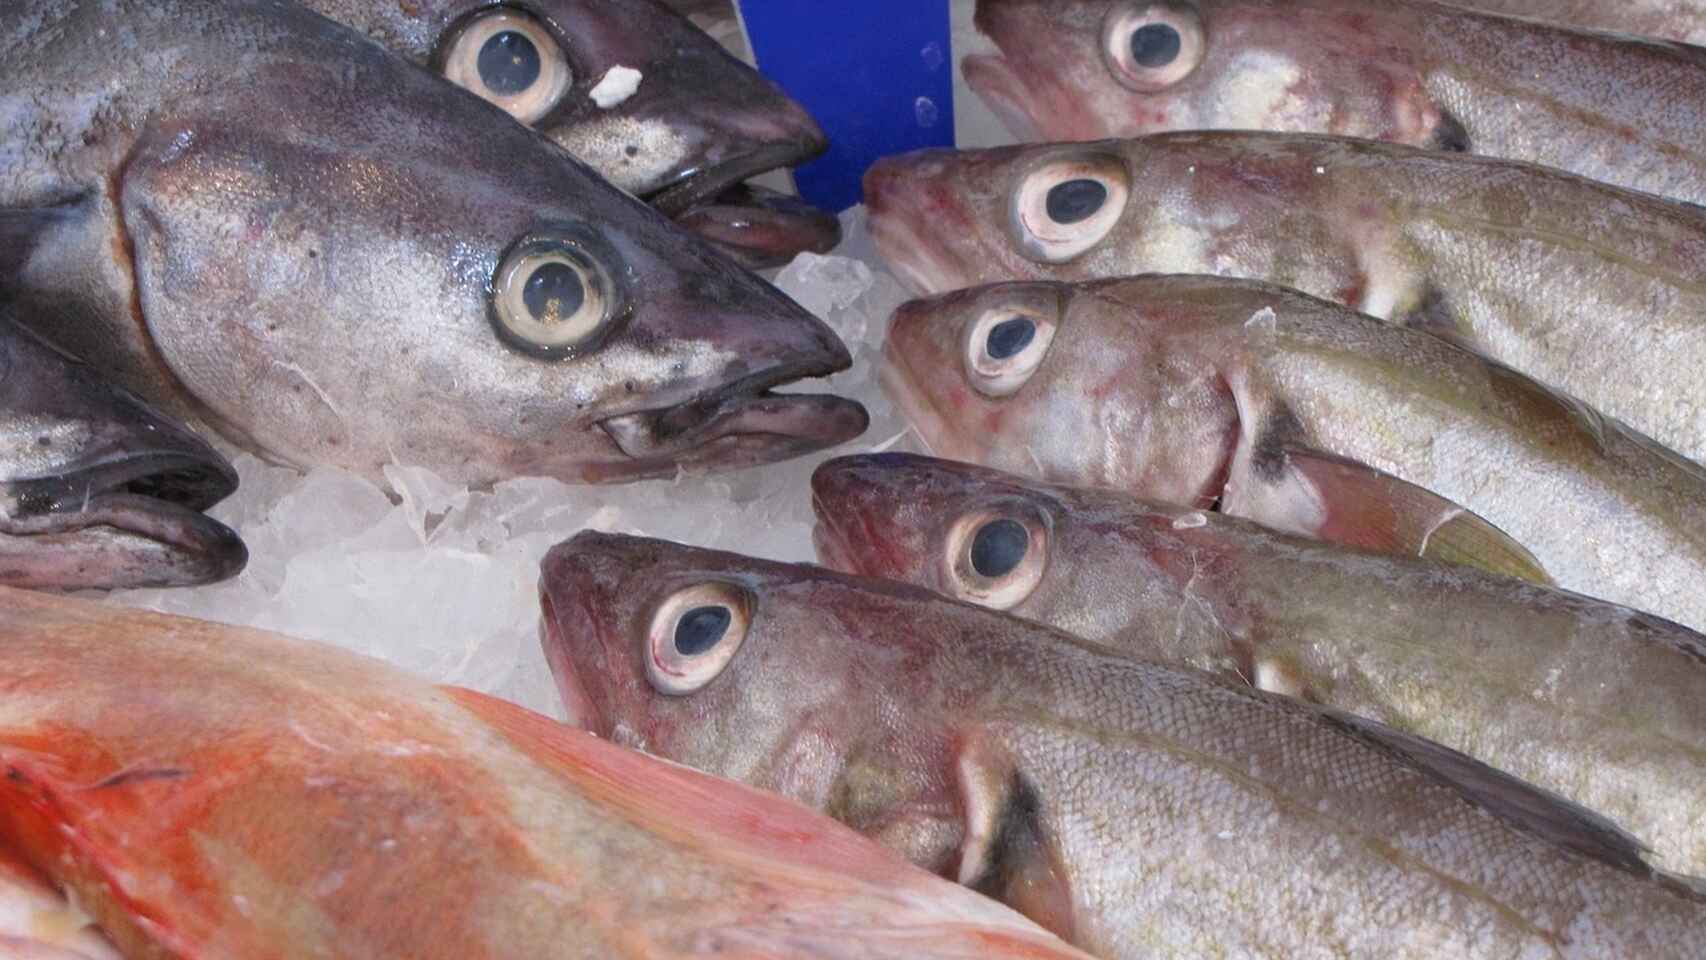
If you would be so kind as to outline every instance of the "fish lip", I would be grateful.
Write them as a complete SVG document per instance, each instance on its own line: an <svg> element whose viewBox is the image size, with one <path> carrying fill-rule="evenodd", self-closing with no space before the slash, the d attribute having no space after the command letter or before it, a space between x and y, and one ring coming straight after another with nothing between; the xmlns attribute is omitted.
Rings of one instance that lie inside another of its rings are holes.
<svg viewBox="0 0 1706 960"><path fill-rule="evenodd" d="M566 644L549 583L541 585L539 593L541 610L540 639L558 691L558 698L565 712L565 724L605 739L611 737L611 726L590 696Z"/></svg>
<svg viewBox="0 0 1706 960"><path fill-rule="evenodd" d="M752 177L776 169L790 167L814 158L827 148L823 141L801 139L791 141L767 144L709 167L685 170L671 182L659 188L645 198L659 212L672 219L683 215L699 204Z"/></svg>
<svg viewBox="0 0 1706 960"><path fill-rule="evenodd" d="M801 253L829 254L843 238L840 219L797 198L742 182L676 217L676 224L710 242L748 269L759 270L785 265Z"/></svg>

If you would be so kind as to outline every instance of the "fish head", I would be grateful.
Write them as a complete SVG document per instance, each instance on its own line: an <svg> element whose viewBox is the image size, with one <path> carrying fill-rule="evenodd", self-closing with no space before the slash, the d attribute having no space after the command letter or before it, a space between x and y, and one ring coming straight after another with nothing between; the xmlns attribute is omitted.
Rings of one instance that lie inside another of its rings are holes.
<svg viewBox="0 0 1706 960"><path fill-rule="evenodd" d="M235 575L246 563L247 550L236 533L201 512L235 491L239 479L231 465L205 442L128 393L102 381L92 369L40 341L6 318L0 318L0 435L4 436L0 461L0 583L33 588L63 589L183 586L217 581Z"/></svg>
<svg viewBox="0 0 1706 960"><path fill-rule="evenodd" d="M1000 53L967 57L963 68L967 81L1018 137L1030 140L1089 140L1179 130L1258 130L1323 133L1461 149L1462 127L1440 110L1421 83L1421 72L1395 37L1403 11L1371 10L1364 4L1324 0L1286 4L1255 0L978 0L974 23Z"/></svg>
<svg viewBox="0 0 1706 960"><path fill-rule="evenodd" d="M1205 506L1213 502L1218 469L1237 436L1237 412L1221 369L1232 360L1201 328L1216 285L1191 278L1149 277L1072 285L1044 282L994 284L904 303L895 313L885 341L880 379L884 389L933 453L1047 481L1118 487L1160 500Z"/></svg>
<svg viewBox="0 0 1706 960"><path fill-rule="evenodd" d="M372 473L387 461L422 463L468 483L542 474L573 481L616 481L773 461L852 438L867 425L860 405L831 397L771 394L770 387L845 369L850 354L828 327L776 290L602 179L551 143L472 97L447 96L443 83L347 33L327 31L320 44L257 65L255 81L155 131L140 145L124 191L143 314L168 367L200 401L264 447L296 462L333 463Z"/></svg>

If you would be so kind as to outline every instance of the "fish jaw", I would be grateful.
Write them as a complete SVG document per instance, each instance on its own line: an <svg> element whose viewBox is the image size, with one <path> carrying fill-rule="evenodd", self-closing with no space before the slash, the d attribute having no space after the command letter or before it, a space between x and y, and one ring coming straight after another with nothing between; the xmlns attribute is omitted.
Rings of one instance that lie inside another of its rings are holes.
<svg viewBox="0 0 1706 960"><path fill-rule="evenodd" d="M744 184L690 209L676 218L679 224L714 245L748 269L767 269L787 264L802 251L826 255L838 245L842 236L840 219L791 196Z"/></svg>
<svg viewBox="0 0 1706 960"><path fill-rule="evenodd" d="M1038 268L1009 248L1002 229L1007 211L1007 160L1016 154L1012 150L960 151L933 149L880 158L865 175L864 186L870 230L880 255L914 294L927 295L962 288L984 279L1039 277Z"/></svg>

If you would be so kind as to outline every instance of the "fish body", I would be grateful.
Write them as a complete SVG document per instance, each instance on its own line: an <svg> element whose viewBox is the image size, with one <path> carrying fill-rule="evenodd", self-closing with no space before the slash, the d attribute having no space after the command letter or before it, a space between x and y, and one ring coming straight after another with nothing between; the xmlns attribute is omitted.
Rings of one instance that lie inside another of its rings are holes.
<svg viewBox="0 0 1706 960"><path fill-rule="evenodd" d="M1054 141L1128 137L1168 131L1241 129L1340 135L1534 162L1610 183L1692 201L1706 200L1706 161L1698 133L1706 119L1706 50L1682 44L1583 31L1420 0L1211 0L1149 3L1138 0L979 0L975 23L1001 50L998 56L969 56L962 67L968 82L1023 139Z"/></svg>
<svg viewBox="0 0 1706 960"><path fill-rule="evenodd" d="M193 585L232 577L244 566L248 552L236 533L201 512L235 491L238 479L232 466L205 442L124 391L107 384L88 367L55 350L17 324L13 311L0 303L0 584L55 590Z"/></svg>
<svg viewBox="0 0 1706 960"><path fill-rule="evenodd" d="M0 598L0 765L0 837L80 904L126 957L360 958L671 957L1082 957L1011 912L926 874L834 823L779 798L632 753L513 706L466 690L430 686L376 661L275 634L10 592Z"/></svg>
<svg viewBox="0 0 1706 960"><path fill-rule="evenodd" d="M1676 872L1706 877L1706 813L1696 801L1706 790L1706 638L1677 624L1608 603L1468 567L1347 549L1277 532L1223 514L1143 501L1117 491L1048 485L964 463L900 454L842 457L821 465L812 478L819 560L843 572L899 580L1051 626L1150 659L1179 663L1352 712L1446 745L1606 815L1650 846L1659 865Z"/></svg>
<svg viewBox="0 0 1706 960"><path fill-rule="evenodd" d="M1598 0L1459 0L1459 5L1509 16L1523 17L1581 28L1610 31L1700 45L1706 41L1706 5L1698 0L1629 0L1619 3L1603 3Z"/></svg>
<svg viewBox="0 0 1706 960"><path fill-rule="evenodd" d="M768 387L845 368L849 354L827 325L599 177L539 135L352 32L291 3L197 1L13 3L0 12L0 72L20 80L0 97L0 167L0 291L40 333L158 406L278 461L338 466L375 477L386 462L425 465L458 482L483 483L521 474L610 482L767 462L845 440L864 429L863 408L831 397L770 394Z"/></svg>
<svg viewBox="0 0 1706 960"><path fill-rule="evenodd" d="M1191 669L1143 661L1000 613L952 601L918 588L634 538L584 533L551 551L544 564L545 643L573 716L625 743L791 795L891 844L919 863L1004 899L1093 954L1109 958L1228 955L1285 957L1696 956L1705 899L1646 867L1628 841L1599 819L1436 745L1361 720L1215 679Z"/></svg>
<svg viewBox="0 0 1706 960"><path fill-rule="evenodd" d="M522 7L477 0L416 0L402 4L352 0L307 0L306 5L449 79L513 114L574 154L615 185L640 197L655 198L661 210L753 266L783 264L802 249L825 253L839 239L839 221L802 205L784 212L733 188L744 178L810 160L828 146L822 131L800 105L676 12L655 0L540 0ZM782 229L741 233L698 227L700 207L745 209L749 216L782 221ZM625 75L633 90L615 89Z"/></svg>
<svg viewBox="0 0 1706 960"><path fill-rule="evenodd" d="M1581 403L1436 336L1394 326L1282 287L1216 277L1154 275L1073 285L1049 283L998 284L902 306L885 341L883 384L934 453L1054 482L1115 488L1151 499L1243 517L1283 530L1353 545L1441 556L1458 546L1490 567L1668 617L1697 630L1706 625L1706 600L1695 587L1706 573L1706 470ZM1035 328L1023 351L992 359L992 321L1009 319Z"/></svg>
<svg viewBox="0 0 1706 960"><path fill-rule="evenodd" d="M1527 165L1327 137L1249 133L1187 133L1100 144L921 154L884 161L868 177L873 232L884 255L918 289L935 292L1005 279L1084 279L1154 272L1200 273L1268 280L1460 342L1593 405L1694 459L1706 458L1706 387L1694 373L1706 360L1706 211ZM1084 220L1064 225L1048 219L1046 198L1075 183L1104 190L1102 206Z"/></svg>
<svg viewBox="0 0 1706 960"><path fill-rule="evenodd" d="M98 932L91 928L92 921L82 913L33 868L12 852L0 848L0 952L10 960L121 960L120 956Z"/></svg>

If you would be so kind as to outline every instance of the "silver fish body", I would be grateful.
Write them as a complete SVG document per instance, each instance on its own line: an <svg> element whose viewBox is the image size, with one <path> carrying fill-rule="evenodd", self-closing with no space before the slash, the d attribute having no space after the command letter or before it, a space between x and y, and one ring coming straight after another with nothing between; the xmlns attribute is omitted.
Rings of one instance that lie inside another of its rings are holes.
<svg viewBox="0 0 1706 960"><path fill-rule="evenodd" d="M968 56L963 67L968 82L1024 140L1089 140L1183 130L1259 130L1340 135L1534 162L1610 183L1693 201L1706 200L1706 162L1698 132L1706 121L1706 50L1682 44L1583 31L1422 0L1203 0L1153 3L1138 0L979 0L975 23L1000 48L1000 56Z"/></svg>
<svg viewBox="0 0 1706 960"><path fill-rule="evenodd" d="M1465 567L1338 547L1278 532L1218 513L1143 501L1117 491L1049 485L973 465L904 454L841 457L821 465L812 478L819 560L845 572L910 582L967 602L1001 610L1148 658L1183 664L1352 712L1454 748L1607 816L1648 844L1658 865L1676 872L1706 877L1706 748L1706 637L1671 622L1597 600Z"/></svg>
<svg viewBox="0 0 1706 960"><path fill-rule="evenodd" d="M1628 840L1599 819L1448 750L1369 722L1086 643L1034 624L901 585L634 538L585 533L552 550L544 564L545 644L573 717L650 752L784 792L898 848L917 862L999 897L1102 958L1226 955L1271 957L1696 956L1706 899L1645 866Z"/></svg>
<svg viewBox="0 0 1706 960"><path fill-rule="evenodd" d="M1621 3L1604 3L1597 0L1458 0L1458 5L1505 15L1530 18L1550 23L1657 38L1698 45L1706 41L1706 4L1698 0L1627 0Z"/></svg>
<svg viewBox="0 0 1706 960"><path fill-rule="evenodd" d="M60 319L39 331L167 411L203 423L271 458L377 474L385 462L420 463L462 483L539 473L574 481L615 481L768 462L842 441L862 431L867 417L857 404L828 397L770 394L768 387L845 368L849 354L830 329L778 292L604 181L540 135L352 32L291 3L193 1L104 3L14 3L0 14L0 73L22 80L0 96L0 166L0 268L10 267L5 295Z"/></svg>
<svg viewBox="0 0 1706 960"><path fill-rule="evenodd" d="M1253 133L1186 133L1099 144L922 154L883 161L867 177L872 229L886 258L921 291L936 292L1006 279L1085 279L1153 272L1200 273L1268 280L1455 340L1582 399L1692 458L1706 458L1706 385L1695 373L1706 361L1706 212L1536 167L1337 138ZM1047 199L1080 184L1103 191L1102 205L1084 219L1064 224L1048 219Z"/></svg>

